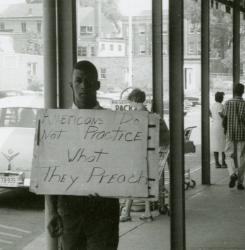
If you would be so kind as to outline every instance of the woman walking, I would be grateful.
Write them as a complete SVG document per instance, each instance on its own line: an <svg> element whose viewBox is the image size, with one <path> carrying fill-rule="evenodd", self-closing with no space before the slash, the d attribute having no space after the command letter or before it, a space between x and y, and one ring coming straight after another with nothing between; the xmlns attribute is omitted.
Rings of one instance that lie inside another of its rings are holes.
<svg viewBox="0 0 245 250"><path fill-rule="evenodd" d="M223 115L222 117L222 112L224 107L222 103L224 98L224 92L216 92L215 95L215 102L211 107L210 114L212 119L211 122L211 134L210 132L211 138L211 149L214 153L215 164L216 168L226 168L227 166L225 162L225 155L224 151L225 147L225 136L224 129L222 125ZM222 158L222 162L220 165L219 156L221 152Z"/></svg>

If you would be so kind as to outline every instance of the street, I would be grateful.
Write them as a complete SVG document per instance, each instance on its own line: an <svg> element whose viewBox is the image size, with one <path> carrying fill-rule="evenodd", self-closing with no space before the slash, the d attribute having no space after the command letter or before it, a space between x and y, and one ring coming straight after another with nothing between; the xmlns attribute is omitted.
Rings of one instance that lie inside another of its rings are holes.
<svg viewBox="0 0 245 250"><path fill-rule="evenodd" d="M44 200L42 196L37 196L31 193L26 190L17 190L3 189L3 187L0 191L0 250L21 250L30 242L40 235L44 230Z"/></svg>

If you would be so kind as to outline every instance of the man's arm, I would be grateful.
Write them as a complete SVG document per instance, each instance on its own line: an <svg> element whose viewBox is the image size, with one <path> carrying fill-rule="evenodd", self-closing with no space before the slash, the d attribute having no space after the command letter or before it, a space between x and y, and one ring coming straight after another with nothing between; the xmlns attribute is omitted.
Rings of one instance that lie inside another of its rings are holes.
<svg viewBox="0 0 245 250"><path fill-rule="evenodd" d="M59 237L63 232L63 225L62 220L58 212L57 201L58 201L58 197L53 195L49 195L45 197L46 199L46 209L48 209L49 219L49 221L47 227L51 237Z"/></svg>
<svg viewBox="0 0 245 250"><path fill-rule="evenodd" d="M56 215L58 213L57 206L57 199L58 197L54 195L48 195L46 196L47 208L50 215Z"/></svg>

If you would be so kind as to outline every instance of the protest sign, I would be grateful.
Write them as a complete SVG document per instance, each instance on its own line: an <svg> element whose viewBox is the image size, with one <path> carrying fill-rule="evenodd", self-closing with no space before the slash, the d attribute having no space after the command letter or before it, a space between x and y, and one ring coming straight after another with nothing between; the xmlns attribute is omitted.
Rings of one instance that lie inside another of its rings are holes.
<svg viewBox="0 0 245 250"><path fill-rule="evenodd" d="M45 109L39 111L37 117L37 124L33 157L33 164L31 176L31 185L30 190L38 194L67 195L87 195L96 193L101 196L118 197L149 197L148 167L147 159L148 151L148 129L149 113L144 111L120 112L115 112L107 110L97 110Z"/></svg>

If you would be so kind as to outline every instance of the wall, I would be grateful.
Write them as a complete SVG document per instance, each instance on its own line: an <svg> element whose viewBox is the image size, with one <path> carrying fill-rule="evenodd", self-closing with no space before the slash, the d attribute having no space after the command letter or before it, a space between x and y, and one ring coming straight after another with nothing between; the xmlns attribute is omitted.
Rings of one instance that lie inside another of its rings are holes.
<svg viewBox="0 0 245 250"><path fill-rule="evenodd" d="M28 63L37 63L37 70L36 79L42 83L43 83L43 58L42 56L22 54L6 53L0 53L0 89L7 89L26 90L28 85L27 78L28 80Z"/></svg>

